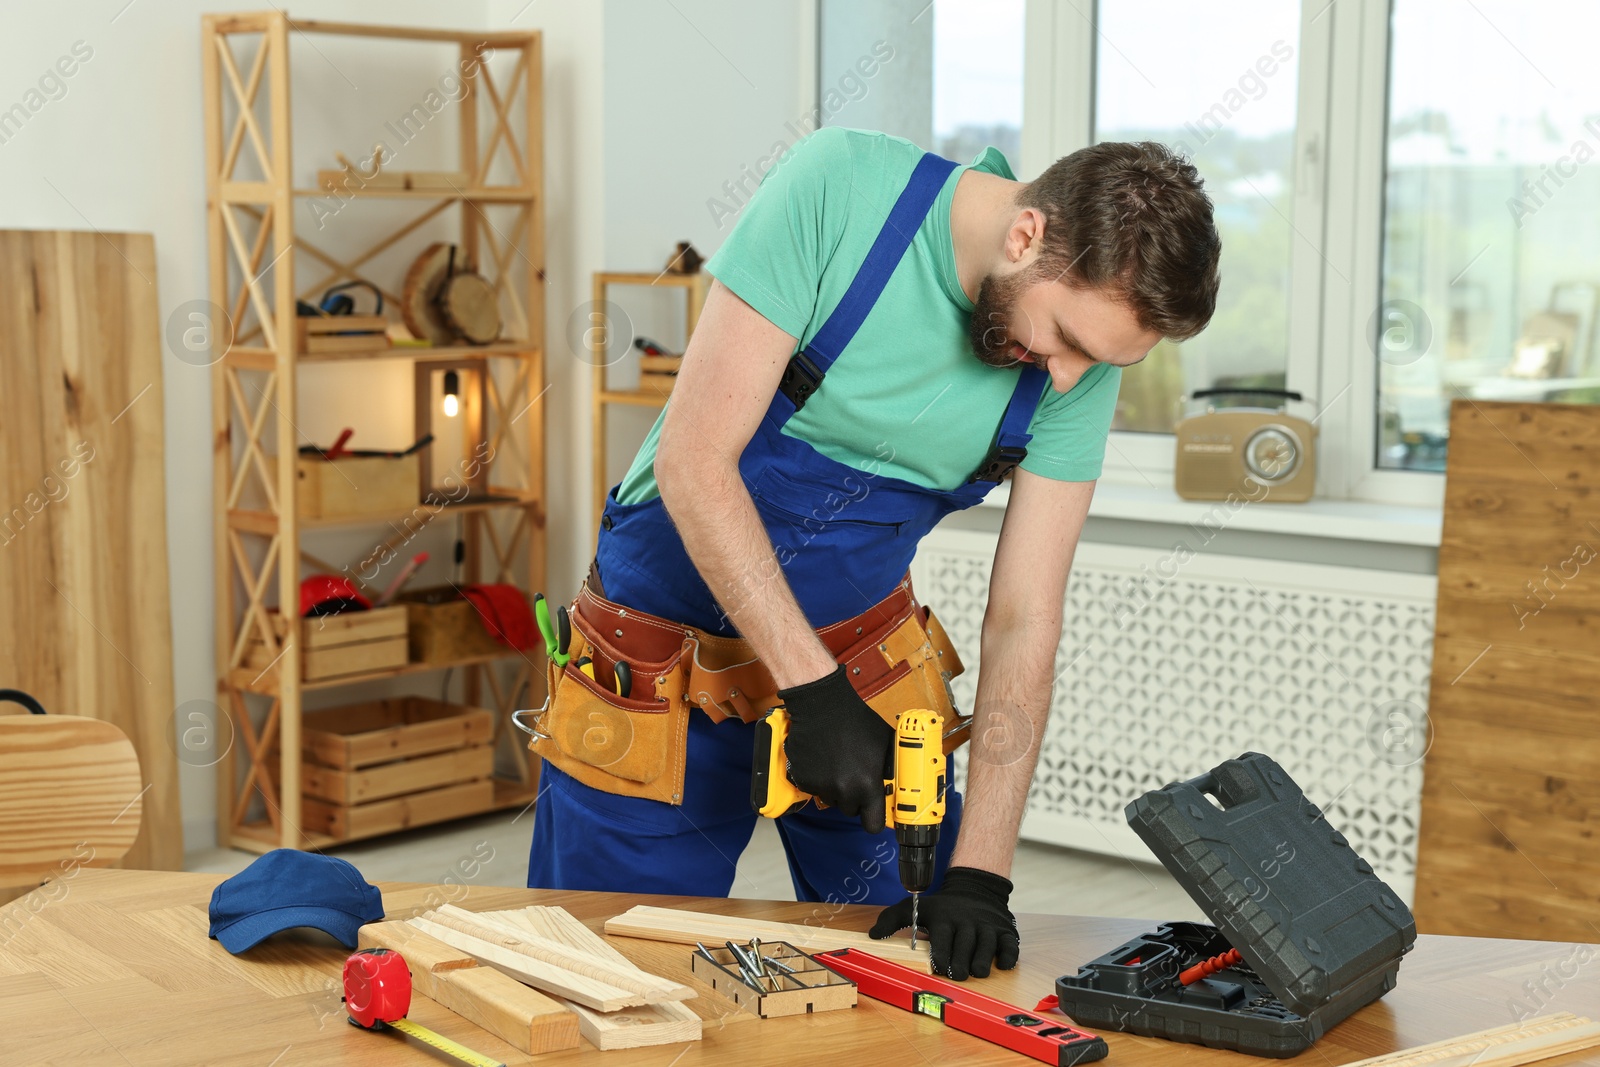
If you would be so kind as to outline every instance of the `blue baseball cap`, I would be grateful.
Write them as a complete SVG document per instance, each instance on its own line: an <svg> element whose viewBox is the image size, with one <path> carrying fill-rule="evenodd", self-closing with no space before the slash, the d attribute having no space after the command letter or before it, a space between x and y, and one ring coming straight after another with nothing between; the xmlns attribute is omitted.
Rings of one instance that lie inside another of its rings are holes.
<svg viewBox="0 0 1600 1067"><path fill-rule="evenodd" d="M216 886L209 906L210 935L232 954L244 952L271 935L295 927L310 927L326 932L351 949L357 948L359 926L381 920L384 914L380 891L366 881L354 865L340 858L290 849L277 849L261 856L239 873Z"/></svg>

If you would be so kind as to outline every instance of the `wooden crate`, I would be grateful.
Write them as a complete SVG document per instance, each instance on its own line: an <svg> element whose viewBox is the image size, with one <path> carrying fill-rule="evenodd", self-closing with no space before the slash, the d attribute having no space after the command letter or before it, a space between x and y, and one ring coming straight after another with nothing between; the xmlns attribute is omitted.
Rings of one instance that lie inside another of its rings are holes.
<svg viewBox="0 0 1600 1067"><path fill-rule="evenodd" d="M296 507L301 521L338 519L367 516L393 516L420 506L420 476L419 455L407 456L349 456L330 461L313 456L297 456ZM272 457L272 468L276 471L276 457Z"/></svg>
<svg viewBox="0 0 1600 1067"><path fill-rule="evenodd" d="M404 667L408 661L407 615L403 607L396 605L364 611L343 612L336 615L298 619L300 627L302 680L319 681ZM246 665L253 669L266 670L273 660L258 635L253 635ZM270 612L269 617L281 641L287 631L287 622L278 612Z"/></svg>
<svg viewBox="0 0 1600 1067"><path fill-rule="evenodd" d="M350 315L346 316L303 316L296 319L297 351L309 354L374 350L391 347L386 321L382 315Z"/></svg>
<svg viewBox="0 0 1600 1067"><path fill-rule="evenodd" d="M662 395L669 395L677 382L677 375L653 372L640 372L640 390L647 393Z"/></svg>
<svg viewBox="0 0 1600 1067"><path fill-rule="evenodd" d="M487 811L494 803L493 713L486 709L455 705L420 697L406 697L329 709L306 715L302 729L302 820L305 828L340 839L362 838Z"/></svg>
<svg viewBox="0 0 1600 1067"><path fill-rule="evenodd" d="M477 610L456 588L445 586L410 591L400 597L408 617L410 660L415 663L450 663L481 656L503 653L509 650L487 631Z"/></svg>
<svg viewBox="0 0 1600 1067"><path fill-rule="evenodd" d="M324 834L340 840L365 838L478 814L490 810L494 801L494 781L488 778L348 807L306 796L302 800L302 826L305 830Z"/></svg>
<svg viewBox="0 0 1600 1067"><path fill-rule="evenodd" d="M308 762L302 767L302 787L304 795L346 806L357 805L469 781L488 778L493 774L493 751L490 745L482 744L426 756L406 759L357 770L328 768Z"/></svg>
<svg viewBox="0 0 1600 1067"><path fill-rule="evenodd" d="M355 770L406 759L490 744L493 734L493 713L487 709L456 705L419 697L405 697L329 709L305 715L302 728L302 754L328 769Z"/></svg>

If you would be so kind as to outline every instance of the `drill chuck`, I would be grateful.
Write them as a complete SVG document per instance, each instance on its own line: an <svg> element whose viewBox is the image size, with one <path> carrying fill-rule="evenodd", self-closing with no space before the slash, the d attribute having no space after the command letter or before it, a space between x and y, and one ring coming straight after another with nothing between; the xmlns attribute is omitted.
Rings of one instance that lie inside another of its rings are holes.
<svg viewBox="0 0 1600 1067"><path fill-rule="evenodd" d="M928 889L933 879L940 826L936 824L901 825L894 828L898 847L898 862L900 881L908 893L921 893Z"/></svg>

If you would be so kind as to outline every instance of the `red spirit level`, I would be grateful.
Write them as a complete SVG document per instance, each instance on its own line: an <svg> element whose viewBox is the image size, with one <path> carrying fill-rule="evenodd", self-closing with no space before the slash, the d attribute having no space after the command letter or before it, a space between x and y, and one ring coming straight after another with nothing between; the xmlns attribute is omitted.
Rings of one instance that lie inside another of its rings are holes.
<svg viewBox="0 0 1600 1067"><path fill-rule="evenodd" d="M898 1007L933 1017L953 1028L1048 1063L1064 1067L1105 1059L1108 1051L1104 1038L1069 1025L1060 1025L964 987L885 960L865 952L849 948L814 954L817 960L856 983L862 994Z"/></svg>

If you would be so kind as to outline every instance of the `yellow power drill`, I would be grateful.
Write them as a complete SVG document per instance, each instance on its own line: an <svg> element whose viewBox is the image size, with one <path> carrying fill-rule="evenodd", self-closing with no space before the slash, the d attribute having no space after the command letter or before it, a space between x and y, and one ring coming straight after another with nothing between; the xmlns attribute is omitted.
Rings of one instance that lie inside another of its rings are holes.
<svg viewBox="0 0 1600 1067"><path fill-rule="evenodd" d="M916 944L918 900L933 880L936 849L945 812L947 777L943 741L943 717L933 710L910 709L897 716L894 744L894 777L884 782L886 826L893 826L898 846L900 881L912 898L912 946ZM795 810L814 798L791 783L784 748L790 722L786 710L779 705L756 723L754 762L752 778L752 806L762 815L774 819Z"/></svg>

